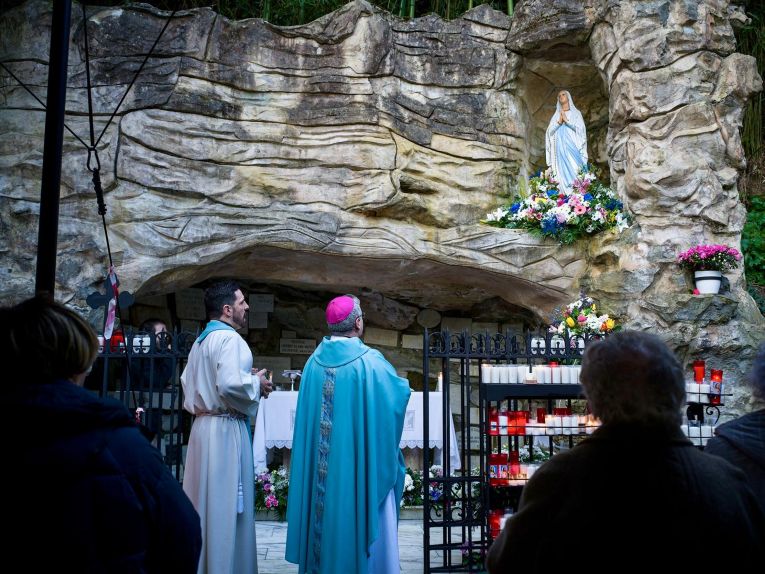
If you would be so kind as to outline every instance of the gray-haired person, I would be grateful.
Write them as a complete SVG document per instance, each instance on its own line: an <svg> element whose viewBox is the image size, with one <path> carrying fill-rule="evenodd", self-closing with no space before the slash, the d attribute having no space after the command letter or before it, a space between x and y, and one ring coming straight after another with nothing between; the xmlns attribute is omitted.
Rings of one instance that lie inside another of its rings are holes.
<svg viewBox="0 0 765 574"><path fill-rule="evenodd" d="M726 570L765 560L765 517L742 472L726 461L697 450L681 431L681 412L685 405L684 375L678 360L660 338L651 334L626 331L588 344L583 358L581 381L592 412L603 421L601 428L572 449L555 455L534 474L523 490L518 510L509 520L488 553L489 572L544 572L567 569L581 559L591 571L653 570L657 568L679 571Z"/></svg>

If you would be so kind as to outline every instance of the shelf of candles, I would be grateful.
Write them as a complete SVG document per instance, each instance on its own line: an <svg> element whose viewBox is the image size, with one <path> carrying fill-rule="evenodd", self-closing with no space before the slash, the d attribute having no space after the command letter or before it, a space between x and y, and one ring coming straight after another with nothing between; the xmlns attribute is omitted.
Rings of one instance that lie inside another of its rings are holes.
<svg viewBox="0 0 765 574"><path fill-rule="evenodd" d="M554 361L546 364L535 365L521 364L501 364L481 363L481 382L488 385L505 384L535 384L578 385L581 365L560 365Z"/></svg>
<svg viewBox="0 0 765 574"><path fill-rule="evenodd" d="M553 385L539 384L487 384L484 388L486 400L491 401L497 401L504 400L509 397L524 399L574 399L583 397L583 390L581 385L577 384L557 384Z"/></svg>
<svg viewBox="0 0 765 574"><path fill-rule="evenodd" d="M732 396L732 393L720 392L719 394L712 392L711 384L703 383L695 383L687 382L685 386L686 388L686 402L718 406L724 406L724 397L728 396ZM720 390L723 391L722 387Z"/></svg>
<svg viewBox="0 0 765 574"><path fill-rule="evenodd" d="M590 435L600 426L600 422L594 417L590 415L547 415L541 420L532 420L526 421L525 416L528 411L510 411L504 415L500 412L495 413L493 408L489 416L489 426L488 435L493 436L544 436L577 435Z"/></svg>

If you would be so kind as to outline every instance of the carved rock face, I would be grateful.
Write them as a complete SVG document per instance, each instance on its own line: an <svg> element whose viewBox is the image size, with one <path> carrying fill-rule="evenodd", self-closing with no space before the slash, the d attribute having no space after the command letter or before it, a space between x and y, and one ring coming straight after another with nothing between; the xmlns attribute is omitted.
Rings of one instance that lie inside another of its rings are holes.
<svg viewBox="0 0 765 574"><path fill-rule="evenodd" d="M497 299L531 312L541 322L554 307L573 300L582 286L631 326L663 332L684 358L716 352L731 363L765 335L765 328L744 290L741 271L729 274L731 296L740 304L716 306L715 316L665 300L693 288L673 262L676 253L702 241L738 245L745 215L735 185L744 160L738 131L746 98L762 87L752 58L736 53L725 0L661 3L526 0L511 19L484 4L450 23L431 16L404 22L360 0L306 26L279 28L259 20L231 22L207 9L178 12L98 145L111 241L123 286L140 296L173 291L219 275L330 292L362 288L410 306L471 311ZM544 165L544 131L560 88L569 89L587 124L590 158L606 172L637 222L622 237L604 236L563 248L516 231L482 227L477 221L512 195L519 182ZM44 117L31 97L5 72L0 70L0 212L2 297L16 300L30 294L34 272ZM61 298L78 303L100 282L106 266L105 246L82 146L65 131L57 288ZM88 31L97 137L168 16L145 6L89 9ZM0 59L44 100L50 20L49 2L32 1L0 15ZM87 140L87 104L81 11L73 11L66 124Z"/></svg>

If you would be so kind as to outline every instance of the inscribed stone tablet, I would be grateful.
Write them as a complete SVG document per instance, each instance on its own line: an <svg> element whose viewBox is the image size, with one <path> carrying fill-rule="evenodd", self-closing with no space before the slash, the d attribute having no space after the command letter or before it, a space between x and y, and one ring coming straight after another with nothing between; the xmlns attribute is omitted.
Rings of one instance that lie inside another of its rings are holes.
<svg viewBox="0 0 765 574"><path fill-rule="evenodd" d="M413 335L403 334L402 337L402 348L415 349L419 350L423 349L423 335Z"/></svg>
<svg viewBox="0 0 765 574"><path fill-rule="evenodd" d="M274 294L269 294L255 293L249 295L249 301L250 313L255 312L261 312L265 313L274 311Z"/></svg>
<svg viewBox="0 0 765 574"><path fill-rule="evenodd" d="M298 339L280 339L280 348L279 352L283 354L310 354L316 349L316 341L313 339Z"/></svg>
<svg viewBox="0 0 765 574"><path fill-rule="evenodd" d="M393 347L398 347L398 341L399 331L369 327L365 329L364 334L364 342L368 345L377 345Z"/></svg>
<svg viewBox="0 0 765 574"><path fill-rule="evenodd" d="M187 319L206 320L204 301L204 292L202 289L191 288L178 290L175 295L177 317Z"/></svg>

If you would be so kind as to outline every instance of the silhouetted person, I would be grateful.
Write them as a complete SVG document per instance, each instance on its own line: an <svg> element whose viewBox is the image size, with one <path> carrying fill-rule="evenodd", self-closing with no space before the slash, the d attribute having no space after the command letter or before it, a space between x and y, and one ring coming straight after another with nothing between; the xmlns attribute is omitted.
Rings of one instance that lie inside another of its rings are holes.
<svg viewBox="0 0 765 574"><path fill-rule="evenodd" d="M523 490L518 510L509 520L488 553L489 572L552 572L574 567L594 571L652 571L656 569L694 572L717 570L728 571L746 564L762 564L765 559L765 518L741 471L722 459L697 450L681 431L681 411L685 405L684 377L679 362L665 344L655 335L637 332L622 332L588 344L583 359L581 382L593 413L603 422L599 429L572 449L555 455L534 474Z"/></svg>
<svg viewBox="0 0 765 574"><path fill-rule="evenodd" d="M717 427L716 436L709 440L704 452L723 457L744 471L748 482L765 512L765 407ZM765 401L765 342L760 347L752 366L749 376L749 382L753 395L761 401Z"/></svg>
<svg viewBox="0 0 765 574"><path fill-rule="evenodd" d="M52 572L71 569L90 573L195 572L201 548L200 518L157 452L141 434L124 405L112 399L101 399L81 386L97 355L97 338L87 322L68 308L42 298L33 298L13 307L0 309L0 349L2 364L19 374L5 382L1 400L0 428L8 439L4 447L5 466L3 472L4 516L8 523L4 543L27 572Z"/></svg>

